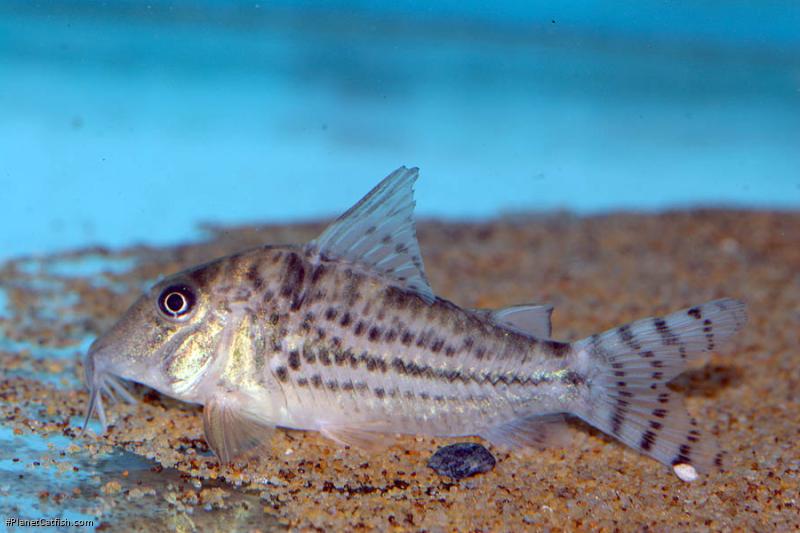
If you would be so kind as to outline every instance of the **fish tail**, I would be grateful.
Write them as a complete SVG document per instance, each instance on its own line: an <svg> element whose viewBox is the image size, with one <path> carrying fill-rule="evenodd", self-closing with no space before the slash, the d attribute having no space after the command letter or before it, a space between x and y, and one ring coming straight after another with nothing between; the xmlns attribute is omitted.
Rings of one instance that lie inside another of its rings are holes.
<svg viewBox="0 0 800 533"><path fill-rule="evenodd" d="M703 355L719 348L746 323L745 303L732 299L722 299L676 312L664 317L646 318L587 338L574 344L577 369L586 377L587 395L575 414L589 423L637 450L673 468L680 479L693 480L699 471L707 470L713 465L720 467L722 457L712 436L703 432L685 408L682 395L668 388L667 383L686 370L688 363L702 359Z"/></svg>

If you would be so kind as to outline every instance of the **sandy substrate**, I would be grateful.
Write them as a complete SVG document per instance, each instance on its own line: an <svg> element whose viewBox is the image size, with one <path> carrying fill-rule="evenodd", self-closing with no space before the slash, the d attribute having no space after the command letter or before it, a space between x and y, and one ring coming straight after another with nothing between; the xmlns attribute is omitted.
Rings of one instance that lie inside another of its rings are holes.
<svg viewBox="0 0 800 533"><path fill-rule="evenodd" d="M3 441L2 460L20 459L26 479L4 470L1 489L6 497L32 491L42 513L76 512L95 517L100 528L139 527L150 529L214 530L278 528L519 531L544 526L563 529L795 530L800 522L800 214L701 211L651 215L617 215L592 218L557 216L506 219L489 224L420 223L419 234L428 275L435 292L463 306L492 307L531 301L555 304L554 337L572 341L637 318L665 313L726 295L747 301L751 320L733 348L675 380L674 387L687 393L689 410L717 437L727 453L725 469L683 484L669 469L577 422L570 447L526 454L492 450L498 461L493 471L457 482L437 476L425 463L436 448L453 440L408 437L378 456L336 446L312 433L280 430L258 460L234 467L220 467L205 445L198 408L182 404L138 385L133 391L140 404L110 407L111 430L106 436L79 436L77 427L88 397L80 383L80 348L114 322L144 287L146 281L239 249L268 242L302 242L316 235L321 226L216 229L207 243L166 249L86 250L51 257L11 261L0 267L0 286L7 300L1 321L0 424L16 437ZM15 457L33 439L51 444L46 450ZM65 472L86 472L86 476L69 482ZM19 511L6 499L4 514Z"/></svg>

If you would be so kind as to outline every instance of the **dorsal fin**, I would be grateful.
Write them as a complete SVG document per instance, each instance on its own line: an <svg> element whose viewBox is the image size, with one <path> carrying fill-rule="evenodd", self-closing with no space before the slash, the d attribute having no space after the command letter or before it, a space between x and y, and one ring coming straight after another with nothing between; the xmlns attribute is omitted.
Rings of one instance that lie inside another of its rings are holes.
<svg viewBox="0 0 800 533"><path fill-rule="evenodd" d="M484 309L476 309L475 311L491 319L497 324L521 333L539 338L549 339L552 333L551 320L553 306L549 305L524 304L494 310Z"/></svg>
<svg viewBox="0 0 800 533"><path fill-rule="evenodd" d="M337 219L316 239L309 243L323 254L360 264L385 276L402 288L416 292L428 303L436 299L424 272L413 216L414 205L413 186L418 176L418 168L400 167L383 180L361 200Z"/></svg>

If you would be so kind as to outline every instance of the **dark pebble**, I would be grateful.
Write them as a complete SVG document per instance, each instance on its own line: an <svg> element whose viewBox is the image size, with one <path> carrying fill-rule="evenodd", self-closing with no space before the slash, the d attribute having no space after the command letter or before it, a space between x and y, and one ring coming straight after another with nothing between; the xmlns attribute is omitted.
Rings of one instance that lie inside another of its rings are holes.
<svg viewBox="0 0 800 533"><path fill-rule="evenodd" d="M443 447L435 452L428 462L428 466L442 476L446 476L457 480L491 470L496 465L496 460L484 446L474 443L459 443Z"/></svg>

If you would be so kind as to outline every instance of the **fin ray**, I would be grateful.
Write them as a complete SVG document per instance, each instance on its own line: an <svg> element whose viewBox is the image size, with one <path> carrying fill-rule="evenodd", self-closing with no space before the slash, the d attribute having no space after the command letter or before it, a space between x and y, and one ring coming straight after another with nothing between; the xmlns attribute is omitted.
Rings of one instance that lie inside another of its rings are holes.
<svg viewBox="0 0 800 533"><path fill-rule="evenodd" d="M680 394L667 388L666 384L685 370L689 362L701 359L703 355L724 345L746 322L745 304L731 299L721 299L673 313L665 317L643 319L582 340L575 345L577 365L588 378L589 392L584 404L575 412L583 419L635 449L673 467L677 475L686 481L694 478L685 471L707 470L712 466L721 466L721 456L713 437L703 432L687 411Z"/></svg>
<svg viewBox="0 0 800 533"><path fill-rule="evenodd" d="M258 421L247 415L238 398L233 395L226 395L220 394L205 403L203 411L203 417L205 437L208 444L218 457L222 463L227 463L266 442L272 434L274 426Z"/></svg>
<svg viewBox="0 0 800 533"><path fill-rule="evenodd" d="M392 446L396 439L393 435L380 431L341 425L331 424L324 424L320 429L321 434L327 438L344 445L356 448L373 453L379 452ZM381 423L380 428L386 425Z"/></svg>
<svg viewBox="0 0 800 533"><path fill-rule="evenodd" d="M564 414L549 414L542 415L523 416L485 430L480 432L480 436L495 445L512 449L531 447L541 449L551 447L564 447L568 440L568 433Z"/></svg>
<svg viewBox="0 0 800 533"><path fill-rule="evenodd" d="M413 215L414 205L413 186L418 176L418 168L400 167L383 180L363 198L335 221L316 239L309 244L317 248L321 253L353 262L374 270L385 276L402 288L416 292L429 304L435 297L426 277L419 247Z"/></svg>
<svg viewBox="0 0 800 533"><path fill-rule="evenodd" d="M554 307L550 305L528 304L521 305L516 305L494 310L477 310L478 312L487 316L497 324L501 325L523 334L533 336L540 339L551 339L552 331L551 318Z"/></svg>

